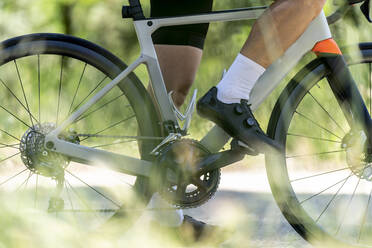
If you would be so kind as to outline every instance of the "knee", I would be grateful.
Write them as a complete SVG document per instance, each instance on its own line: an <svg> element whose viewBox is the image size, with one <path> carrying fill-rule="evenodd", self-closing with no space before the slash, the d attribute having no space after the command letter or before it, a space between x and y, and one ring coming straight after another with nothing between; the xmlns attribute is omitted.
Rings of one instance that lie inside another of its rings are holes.
<svg viewBox="0 0 372 248"><path fill-rule="evenodd" d="M182 106L186 98L186 95L180 94L179 92L175 92L173 95L173 101L176 107L179 108Z"/></svg>
<svg viewBox="0 0 372 248"><path fill-rule="evenodd" d="M193 80L187 80L189 81L185 81L181 84L179 86L175 91L173 95L173 100L176 106L179 107L183 104L187 96L192 85Z"/></svg>
<svg viewBox="0 0 372 248"><path fill-rule="evenodd" d="M312 14L314 18L318 16L324 7L326 0L297 0L301 6L301 7L306 9L307 10Z"/></svg>

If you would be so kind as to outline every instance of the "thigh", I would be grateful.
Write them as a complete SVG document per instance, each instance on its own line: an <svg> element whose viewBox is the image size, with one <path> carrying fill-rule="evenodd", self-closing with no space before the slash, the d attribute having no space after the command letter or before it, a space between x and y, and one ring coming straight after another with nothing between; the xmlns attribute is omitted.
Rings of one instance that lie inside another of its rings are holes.
<svg viewBox="0 0 372 248"><path fill-rule="evenodd" d="M176 45L188 45L202 49L209 25L207 22L203 24L186 25L165 27L161 28L154 33L152 37L155 44ZM213 0L151 0L151 17L155 17L178 16L187 15L210 12L212 10Z"/></svg>

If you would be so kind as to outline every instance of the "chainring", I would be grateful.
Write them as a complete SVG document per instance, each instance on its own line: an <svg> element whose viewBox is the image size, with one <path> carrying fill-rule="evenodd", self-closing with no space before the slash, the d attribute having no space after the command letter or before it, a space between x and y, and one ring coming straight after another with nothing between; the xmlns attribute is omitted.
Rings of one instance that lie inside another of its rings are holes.
<svg viewBox="0 0 372 248"><path fill-rule="evenodd" d="M218 188L220 180L221 173L220 169L214 170L200 176L195 176L197 170L196 165L200 159L210 154L208 150L197 141L189 139L181 139L169 143L160 149L158 160L160 167L160 187L159 192L162 197L170 203L179 208L190 208L197 207L205 203L214 195Z"/></svg>

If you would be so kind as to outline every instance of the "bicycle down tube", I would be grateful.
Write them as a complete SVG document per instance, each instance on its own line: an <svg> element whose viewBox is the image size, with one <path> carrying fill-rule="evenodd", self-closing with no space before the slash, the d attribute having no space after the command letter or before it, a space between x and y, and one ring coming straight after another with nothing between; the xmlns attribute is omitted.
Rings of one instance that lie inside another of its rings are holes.
<svg viewBox="0 0 372 248"><path fill-rule="evenodd" d="M149 162L130 157L70 143L62 140L58 139L58 134L81 115L93 104L106 94L107 92L120 82L139 65L143 63L147 66L149 75L161 116L164 123L168 121L173 122L177 130L177 117L168 96L162 76L151 35L158 28L165 26L221 21L232 21L246 19L257 19L262 13L266 7L260 7L237 10L214 12L198 15L179 17L139 20L134 22L135 27L141 48L141 54L140 58L121 73L94 96L83 106L74 113L54 131L47 135L45 140L46 148L63 154L70 157L74 161L83 161L88 164L96 164L97 160L104 162L106 167L127 174L148 176L152 168L152 164ZM311 24L305 32L296 43L291 46L284 55L270 66L259 80L252 91L252 95L250 101L254 111L276 87L290 70L297 64L299 60L319 42L331 38L331 34L323 11ZM230 137L221 129L216 126L200 141L212 152L218 152L228 141Z"/></svg>

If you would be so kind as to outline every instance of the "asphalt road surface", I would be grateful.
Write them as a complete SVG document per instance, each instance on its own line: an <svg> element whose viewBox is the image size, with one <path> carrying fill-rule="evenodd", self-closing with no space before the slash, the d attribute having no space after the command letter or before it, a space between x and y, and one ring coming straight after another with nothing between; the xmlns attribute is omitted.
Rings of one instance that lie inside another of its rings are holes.
<svg viewBox="0 0 372 248"><path fill-rule="evenodd" d="M285 219L282 215L271 194L268 182L264 173L236 172L238 173L226 173L222 175L220 190L216 193L215 197L204 205L198 208L186 210L185 213L211 224L228 225L235 229L234 233L231 238L222 244L221 247L261 247L279 248L302 247L312 247L298 235Z"/></svg>

